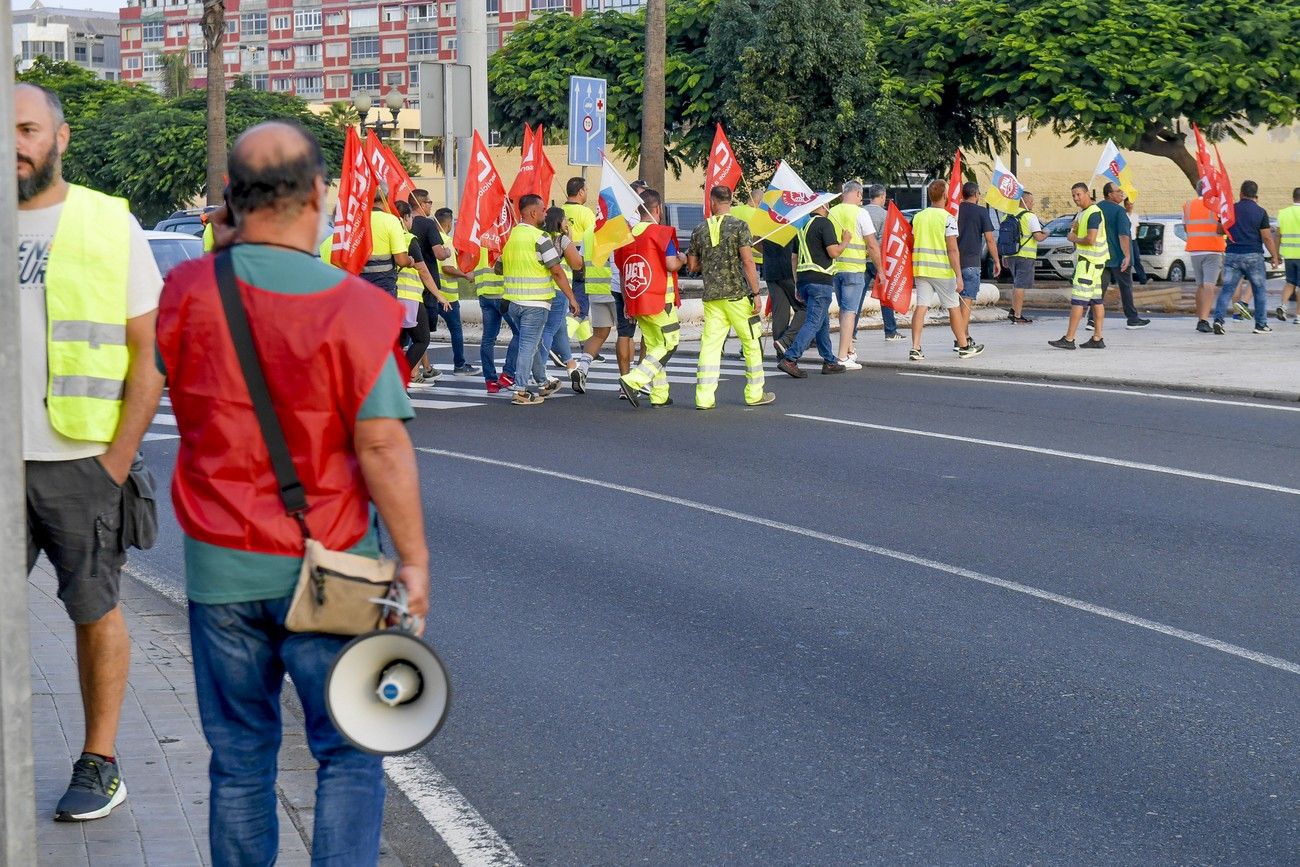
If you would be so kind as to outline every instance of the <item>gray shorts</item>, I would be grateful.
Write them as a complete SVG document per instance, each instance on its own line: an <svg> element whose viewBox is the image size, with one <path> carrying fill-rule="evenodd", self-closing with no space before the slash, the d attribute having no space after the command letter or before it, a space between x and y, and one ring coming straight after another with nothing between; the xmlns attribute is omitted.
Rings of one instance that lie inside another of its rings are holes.
<svg viewBox="0 0 1300 867"><path fill-rule="evenodd" d="M945 309L957 308L960 304L957 288L957 277L947 278L940 278L917 276L914 279L916 306L933 307L940 306Z"/></svg>
<svg viewBox="0 0 1300 867"><path fill-rule="evenodd" d="M29 574L41 552L46 554L55 568L58 580L58 595L72 621L78 624L94 623L114 609L119 601L120 571L126 560L122 537L123 515L123 488L115 483L95 457L68 461L26 461L27 537L27 565Z"/></svg>
<svg viewBox="0 0 1300 867"><path fill-rule="evenodd" d="M1014 289L1033 289L1035 274L1036 259L1020 256L1008 257L1004 262L1009 266L1012 278L1012 285Z"/></svg>
<svg viewBox="0 0 1300 867"><path fill-rule="evenodd" d="M590 323L593 328L615 328L618 324L617 308L612 295L587 295L590 306Z"/></svg>
<svg viewBox="0 0 1300 867"><path fill-rule="evenodd" d="M1191 270L1191 275L1198 286L1209 285L1218 285L1222 274L1224 259L1224 253L1194 253L1190 256Z"/></svg>

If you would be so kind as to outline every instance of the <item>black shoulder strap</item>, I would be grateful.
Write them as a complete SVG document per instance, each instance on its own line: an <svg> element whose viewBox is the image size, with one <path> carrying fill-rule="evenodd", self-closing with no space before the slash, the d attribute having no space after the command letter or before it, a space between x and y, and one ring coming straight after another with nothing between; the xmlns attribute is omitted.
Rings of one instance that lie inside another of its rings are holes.
<svg viewBox="0 0 1300 867"><path fill-rule="evenodd" d="M286 513L297 520L305 538L310 536L305 519L308 508L304 489L299 479L259 361L248 318L236 281L232 252L228 249L218 253L215 258L216 277L223 306L233 343L251 398L252 406L268 450L272 467Z"/></svg>

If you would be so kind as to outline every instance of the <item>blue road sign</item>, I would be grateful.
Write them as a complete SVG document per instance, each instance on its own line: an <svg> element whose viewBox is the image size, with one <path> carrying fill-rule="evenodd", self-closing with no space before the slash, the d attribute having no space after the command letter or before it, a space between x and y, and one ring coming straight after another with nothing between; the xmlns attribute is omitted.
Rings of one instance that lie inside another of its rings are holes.
<svg viewBox="0 0 1300 867"><path fill-rule="evenodd" d="M602 160L601 153L605 149L606 135L607 84L605 79L577 76L571 76L569 95L569 137L568 160L569 165L598 166Z"/></svg>

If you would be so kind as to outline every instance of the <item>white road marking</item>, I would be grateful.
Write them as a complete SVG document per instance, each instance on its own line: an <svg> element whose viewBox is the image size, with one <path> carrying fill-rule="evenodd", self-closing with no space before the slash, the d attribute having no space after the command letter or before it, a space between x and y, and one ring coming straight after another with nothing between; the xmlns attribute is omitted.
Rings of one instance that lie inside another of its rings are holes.
<svg viewBox="0 0 1300 867"><path fill-rule="evenodd" d="M794 413L787 413L789 417L838 425L856 427L915 436L953 441L1019 451L1086 462L1213 482L1289 495L1300 496L1300 489L1277 485L1158 465L1032 446L863 422Z"/></svg>
<svg viewBox="0 0 1300 867"><path fill-rule="evenodd" d="M475 402L452 401L411 398L411 404L417 408L436 409L451 409L469 407L482 406L483 404Z"/></svg>
<svg viewBox="0 0 1300 867"><path fill-rule="evenodd" d="M164 434L147 431L143 436L142 440L147 442L152 441L156 441L176 439L180 438L180 434Z"/></svg>
<svg viewBox="0 0 1300 867"><path fill-rule="evenodd" d="M1300 664L1155 621L1013 581L999 578L938 561L806 528L670 495L543 468L443 449L419 448L424 453L521 471L642 497L785 532L912 564L1056 604L1195 644L1293 674L1300 675Z"/></svg>
<svg viewBox="0 0 1300 867"><path fill-rule="evenodd" d="M899 372L899 376L940 379L965 382L1091 392L1113 395L1170 400L1279 411L1300 412L1300 406L1289 406L1274 404L1247 402L1186 395L1104 388L1099 387L973 376L969 375L957 375Z"/></svg>
<svg viewBox="0 0 1300 867"><path fill-rule="evenodd" d="M177 421L173 415L161 413L157 413L150 424L155 424L173 427L177 427Z"/></svg>
<svg viewBox="0 0 1300 867"><path fill-rule="evenodd" d="M522 863L509 846L455 787L420 752L401 756L389 757L384 760L385 773L412 803L430 825L444 840L463 867L522 867ZM184 590L144 567L134 563L123 567L124 572L153 589L185 611L189 607Z"/></svg>

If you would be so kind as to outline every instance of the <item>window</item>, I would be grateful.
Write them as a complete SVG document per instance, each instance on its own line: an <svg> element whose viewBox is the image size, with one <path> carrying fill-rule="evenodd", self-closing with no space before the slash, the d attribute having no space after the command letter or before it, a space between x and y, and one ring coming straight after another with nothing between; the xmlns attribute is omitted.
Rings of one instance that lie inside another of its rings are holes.
<svg viewBox="0 0 1300 867"><path fill-rule="evenodd" d="M341 12L331 12L326 17L326 24L332 27L340 27L345 26L347 19L346 13Z"/></svg>
<svg viewBox="0 0 1300 867"><path fill-rule="evenodd" d="M321 8L315 8L299 9L294 11L294 32L315 31L320 30L322 25L322 15Z"/></svg>
<svg viewBox="0 0 1300 867"><path fill-rule="evenodd" d="M187 34L187 29L185 25L181 24L182 25L171 25L168 29L169 38L176 40L182 40L186 38Z"/></svg>
<svg viewBox="0 0 1300 867"><path fill-rule="evenodd" d="M203 39L202 23L192 23L188 25L188 36L191 41L197 41Z"/></svg>
<svg viewBox="0 0 1300 867"><path fill-rule="evenodd" d="M329 75L329 88L336 91L346 89L348 85L348 76L339 74Z"/></svg>
<svg viewBox="0 0 1300 867"><path fill-rule="evenodd" d="M382 8L383 21L388 22L394 22L403 20L403 11L401 6L386 6Z"/></svg>
<svg viewBox="0 0 1300 867"><path fill-rule="evenodd" d="M418 88L420 81L420 68L418 64L413 64L409 66L408 78L409 76L410 85L412 90Z"/></svg>
<svg viewBox="0 0 1300 867"><path fill-rule="evenodd" d="M156 71L162 68L161 54L158 52L145 52L143 68L145 72Z"/></svg>
<svg viewBox="0 0 1300 867"><path fill-rule="evenodd" d="M126 27L121 30L121 39L125 42L132 42L140 40L141 36L140 28L136 27Z"/></svg>
<svg viewBox="0 0 1300 867"><path fill-rule="evenodd" d="M442 37L442 51L454 53L457 48L457 37L453 36Z"/></svg>
<svg viewBox="0 0 1300 867"><path fill-rule="evenodd" d="M351 56L353 60L364 59L376 59L379 55L379 37L359 37L351 39Z"/></svg>
<svg viewBox="0 0 1300 867"><path fill-rule="evenodd" d="M237 49L225 49L223 52L223 65L238 67L240 62L240 51Z"/></svg>
<svg viewBox="0 0 1300 867"><path fill-rule="evenodd" d="M128 57L126 60L126 68L129 70L139 70L141 67L141 58L137 57Z"/></svg>
<svg viewBox="0 0 1300 867"><path fill-rule="evenodd" d="M456 4L453 2L445 2L441 4L441 16L445 18L454 18L456 14Z"/></svg>
<svg viewBox="0 0 1300 867"><path fill-rule="evenodd" d="M437 17L437 7L433 4L423 4L407 7L407 16L409 21L416 22L420 22L435 21Z"/></svg>
<svg viewBox="0 0 1300 867"><path fill-rule="evenodd" d="M228 19L225 23L225 27L227 35L233 35L237 33L237 22L233 19Z"/></svg>
<svg viewBox="0 0 1300 867"><path fill-rule="evenodd" d="M287 93L292 91L292 80L287 77L277 77L272 82L272 91L280 93Z"/></svg>
<svg viewBox="0 0 1300 867"><path fill-rule="evenodd" d="M405 72L397 71L399 72L388 72L384 74L385 85L388 87L400 87L405 86Z"/></svg>
<svg viewBox="0 0 1300 867"><path fill-rule="evenodd" d="M489 53L493 52L499 49L501 45L501 34L500 29L497 25L492 25L487 28L487 49Z"/></svg>
<svg viewBox="0 0 1300 867"><path fill-rule="evenodd" d="M438 47L438 38L437 33L423 32L409 34L408 41L408 53L413 55L436 54Z"/></svg>
<svg viewBox="0 0 1300 867"><path fill-rule="evenodd" d="M271 50L271 60L274 62L285 62L289 60L292 55L290 48L276 48Z"/></svg>
<svg viewBox="0 0 1300 867"><path fill-rule="evenodd" d="M362 90L370 92L377 92L380 87L380 79L378 71L352 72L352 89L355 91Z"/></svg>
<svg viewBox="0 0 1300 867"><path fill-rule="evenodd" d="M65 60L66 47L64 43L51 41L23 41L22 46L23 59L29 60L39 56L44 56L59 61Z"/></svg>
<svg viewBox="0 0 1300 867"><path fill-rule="evenodd" d="M266 92L268 89L268 75L264 73L260 73L252 75L252 85L255 90Z"/></svg>
<svg viewBox="0 0 1300 867"><path fill-rule="evenodd" d="M542 12L563 10L567 8L567 4L566 0L531 0L531 10L535 12Z"/></svg>
<svg viewBox="0 0 1300 867"><path fill-rule="evenodd" d="M207 54L206 50L190 50L188 53L188 65L196 69L207 69Z"/></svg>
<svg viewBox="0 0 1300 867"><path fill-rule="evenodd" d="M323 76L317 75L315 76L305 76L294 79L294 90L299 96L308 97L320 97L323 93Z"/></svg>
<svg viewBox="0 0 1300 867"><path fill-rule="evenodd" d="M377 7L350 9L349 16L350 25L352 28L373 27L378 27L378 11Z"/></svg>
<svg viewBox="0 0 1300 867"><path fill-rule="evenodd" d="M383 40L382 50L385 55L392 55L401 54L405 48L405 40L401 38Z"/></svg>
<svg viewBox="0 0 1300 867"><path fill-rule="evenodd" d="M92 64L101 64L105 63L105 46L101 43L96 43L91 45L91 60Z"/></svg>
<svg viewBox="0 0 1300 867"><path fill-rule="evenodd" d="M155 22L144 22L141 29L143 42L161 42L164 38L164 24L160 21Z"/></svg>
<svg viewBox="0 0 1300 867"><path fill-rule="evenodd" d="M290 29L291 25L291 18L287 15L276 15L273 20L272 29L276 31L285 31Z"/></svg>
<svg viewBox="0 0 1300 867"><path fill-rule="evenodd" d="M267 35L267 14L264 12L254 12L252 13L245 13L240 16L240 31L245 36Z"/></svg>
<svg viewBox="0 0 1300 867"><path fill-rule="evenodd" d="M326 55L333 58L344 57L348 54L348 42L331 42L326 45Z"/></svg>
<svg viewBox="0 0 1300 867"><path fill-rule="evenodd" d="M500 0L486 0L486 10L487 14L492 15L498 14L500 10Z"/></svg>
<svg viewBox="0 0 1300 867"><path fill-rule="evenodd" d="M294 46L294 54L295 62L300 64L307 63L317 63L321 62L321 43L307 43Z"/></svg>
<svg viewBox="0 0 1300 867"><path fill-rule="evenodd" d="M88 58L87 46L83 43L77 43L74 47L74 61L78 63L86 63Z"/></svg>

